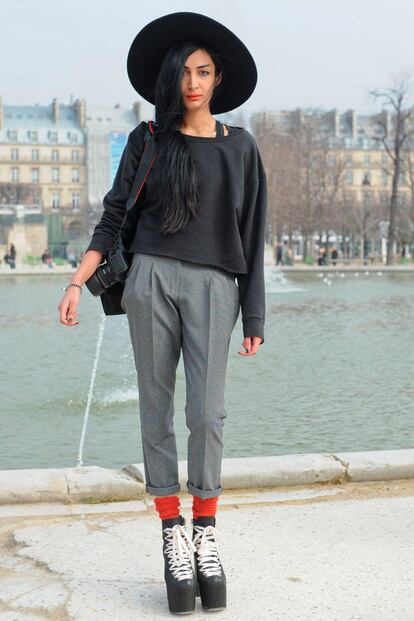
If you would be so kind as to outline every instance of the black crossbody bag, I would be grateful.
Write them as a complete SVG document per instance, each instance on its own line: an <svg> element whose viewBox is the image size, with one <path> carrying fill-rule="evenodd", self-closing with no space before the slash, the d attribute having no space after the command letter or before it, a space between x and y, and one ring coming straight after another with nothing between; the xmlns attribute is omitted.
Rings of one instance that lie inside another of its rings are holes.
<svg viewBox="0 0 414 621"><path fill-rule="evenodd" d="M112 247L104 256L104 260L98 267L94 273L84 284L95 297L100 296L103 309L105 315L111 315L126 314L121 305L121 300L124 290L125 281L132 262L133 254L125 250L122 234L130 212L136 203L144 187L147 178L156 157L155 138L156 124L149 120L144 137L144 148L126 205L124 218L114 239Z"/></svg>

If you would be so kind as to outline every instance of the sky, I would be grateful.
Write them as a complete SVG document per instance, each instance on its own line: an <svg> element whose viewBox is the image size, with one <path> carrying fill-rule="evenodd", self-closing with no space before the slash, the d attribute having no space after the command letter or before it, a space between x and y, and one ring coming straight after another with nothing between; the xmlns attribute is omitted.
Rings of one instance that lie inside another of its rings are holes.
<svg viewBox="0 0 414 621"><path fill-rule="evenodd" d="M303 107L346 110L352 108L362 113L375 111L376 105L369 91L389 87L395 77L414 74L414 45L413 41L414 3L410 0L234 0L230 2L211 0L201 2L110 0L2 0L0 10L2 33L0 40L0 93L4 105L19 104L49 105L55 96L61 103L69 103L70 98L86 98L87 104L130 107L133 101L140 98L130 83L126 71L126 58L134 36L149 22L163 15L178 11L196 11L212 17L232 30L246 45L254 57L258 71L258 82L252 97L240 108L247 114L260 110L285 110ZM153 106L144 102L143 109L145 115L152 115Z"/></svg>

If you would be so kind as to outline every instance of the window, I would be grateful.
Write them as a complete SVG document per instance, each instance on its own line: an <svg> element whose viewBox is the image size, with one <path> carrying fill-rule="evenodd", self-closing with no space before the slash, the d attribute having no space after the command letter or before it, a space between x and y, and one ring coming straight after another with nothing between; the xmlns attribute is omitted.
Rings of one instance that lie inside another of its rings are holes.
<svg viewBox="0 0 414 621"><path fill-rule="evenodd" d="M336 162L336 156L332 154L329 154L328 157L328 163L331 164L335 164Z"/></svg>
<svg viewBox="0 0 414 621"><path fill-rule="evenodd" d="M398 179L398 183L401 184L405 184L406 180L406 175L404 171L401 171L399 174Z"/></svg>
<svg viewBox="0 0 414 621"><path fill-rule="evenodd" d="M60 181L59 168L56 167L52 168L52 181L54 182L58 182Z"/></svg>
<svg viewBox="0 0 414 621"><path fill-rule="evenodd" d="M58 133L54 131L51 131L48 133L49 139L52 142L57 142L58 140Z"/></svg>
<svg viewBox="0 0 414 621"><path fill-rule="evenodd" d="M60 207L60 193L58 192L52 192L52 205L51 203L52 209L59 209Z"/></svg>
<svg viewBox="0 0 414 621"><path fill-rule="evenodd" d="M19 150L15 148L11 149L11 158L14 162L15 161L19 160Z"/></svg>
<svg viewBox="0 0 414 621"><path fill-rule="evenodd" d="M35 183L39 182L40 178L39 172L39 168L32 168L31 171L32 182Z"/></svg>
<svg viewBox="0 0 414 621"><path fill-rule="evenodd" d="M72 150L72 162L78 162L79 160L79 150Z"/></svg>
<svg viewBox="0 0 414 621"><path fill-rule="evenodd" d="M29 130L27 133L28 139L33 142L37 142L38 140L38 133L37 131L33 131Z"/></svg>
<svg viewBox="0 0 414 621"><path fill-rule="evenodd" d="M59 150L55 149L52 149L52 161L59 161Z"/></svg>
<svg viewBox="0 0 414 621"><path fill-rule="evenodd" d="M18 182L19 180L19 168L17 167L12 167L11 172L11 176L12 182Z"/></svg>
<svg viewBox="0 0 414 621"><path fill-rule="evenodd" d="M389 163L389 157L387 153L383 153L382 156L382 164L386 165L387 164Z"/></svg>
<svg viewBox="0 0 414 621"><path fill-rule="evenodd" d="M13 142L17 142L17 130L8 130L7 132L7 136L10 141Z"/></svg>
<svg viewBox="0 0 414 621"><path fill-rule="evenodd" d="M346 157L346 164L352 164L352 154L347 154Z"/></svg>
<svg viewBox="0 0 414 621"><path fill-rule="evenodd" d="M353 185L353 171L347 171L345 176L345 180L347 185Z"/></svg>
<svg viewBox="0 0 414 621"><path fill-rule="evenodd" d="M388 185L388 181L389 175L384 171L382 171L381 180L381 182L383 186L387 186Z"/></svg>
<svg viewBox="0 0 414 621"><path fill-rule="evenodd" d="M366 171L362 173L362 180L366 177L370 184L372 182L372 178L371 171ZM362 181L360 182L362 183Z"/></svg>
<svg viewBox="0 0 414 621"><path fill-rule="evenodd" d="M73 132L68 132L67 136L71 143L77 143L78 141L78 137L77 133Z"/></svg>
<svg viewBox="0 0 414 621"><path fill-rule="evenodd" d="M72 208L75 209L79 209L80 207L80 194L76 192L73 192L72 195Z"/></svg>
<svg viewBox="0 0 414 621"><path fill-rule="evenodd" d="M80 182L80 169L78 168L72 168L72 182Z"/></svg>
<svg viewBox="0 0 414 621"><path fill-rule="evenodd" d="M39 161L39 149L32 149L31 153L31 157L32 161Z"/></svg>
<svg viewBox="0 0 414 621"><path fill-rule="evenodd" d="M366 165L370 165L370 155L367 154L363 156L363 164Z"/></svg>

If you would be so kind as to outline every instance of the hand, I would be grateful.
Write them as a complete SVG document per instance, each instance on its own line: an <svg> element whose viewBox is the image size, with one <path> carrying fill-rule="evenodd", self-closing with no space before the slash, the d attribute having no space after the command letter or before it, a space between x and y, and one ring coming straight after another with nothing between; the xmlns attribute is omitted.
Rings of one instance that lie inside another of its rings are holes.
<svg viewBox="0 0 414 621"><path fill-rule="evenodd" d="M242 356L247 356L256 355L257 352L262 341L261 337L254 336L252 337L245 337L242 344L246 351L245 352L239 351L237 353Z"/></svg>
<svg viewBox="0 0 414 621"><path fill-rule="evenodd" d="M70 287L67 291L59 304L58 309L60 313L60 323L70 326L78 325L80 321L76 321L77 315L77 307L79 303L81 292L77 287Z"/></svg>

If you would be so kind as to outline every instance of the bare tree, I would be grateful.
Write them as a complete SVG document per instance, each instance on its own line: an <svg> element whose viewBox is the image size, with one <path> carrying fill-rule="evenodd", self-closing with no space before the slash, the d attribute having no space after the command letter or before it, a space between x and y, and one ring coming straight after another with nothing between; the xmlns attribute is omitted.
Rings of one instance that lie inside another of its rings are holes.
<svg viewBox="0 0 414 621"><path fill-rule="evenodd" d="M389 219L386 265L392 265L394 261L394 243L396 239L396 230L398 210L398 194L403 168L403 154L405 146L412 136L412 123L414 112L414 106L408 104L409 90L409 81L406 77L395 81L395 85L383 91L374 90L370 92L374 98L382 103L384 110L376 119L381 135L373 138L382 143L391 161L391 171L388 171L392 178L392 188L389 203ZM391 108L391 116L386 115Z"/></svg>
<svg viewBox="0 0 414 621"><path fill-rule="evenodd" d="M275 158L275 131L271 117L267 112L256 112L251 117L250 122L254 136L260 150L267 178L268 198L267 220L268 230L270 226L272 236L276 234L279 220L277 210L277 179L278 167Z"/></svg>
<svg viewBox="0 0 414 621"><path fill-rule="evenodd" d="M403 184L409 189L409 198L405 203L405 210L403 227L406 232L406 241L412 245L414 245L414 158L413 145L411 141L408 141L404 149L404 165ZM414 133L412 129L410 136ZM412 124L414 124L414 120L412 118Z"/></svg>
<svg viewBox="0 0 414 621"><path fill-rule="evenodd" d="M41 204L41 191L38 185L27 183L18 183L4 182L0 184L0 204L30 204L32 203Z"/></svg>
<svg viewBox="0 0 414 621"><path fill-rule="evenodd" d="M296 142L295 146L299 163L300 199L298 206L301 229L304 239L304 260L308 253L308 242L311 241L310 250L313 251L312 243L315 232L319 232L320 244L324 233L326 238L326 246L328 246L330 233L334 230L335 222L337 218L336 208L343 203L335 201L343 180L345 168L345 160L335 149L331 148L329 132L324 125L324 120L319 114L310 114L303 118L302 122L296 130Z"/></svg>

